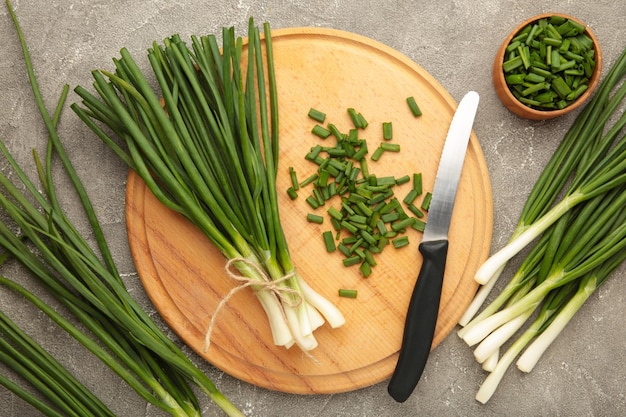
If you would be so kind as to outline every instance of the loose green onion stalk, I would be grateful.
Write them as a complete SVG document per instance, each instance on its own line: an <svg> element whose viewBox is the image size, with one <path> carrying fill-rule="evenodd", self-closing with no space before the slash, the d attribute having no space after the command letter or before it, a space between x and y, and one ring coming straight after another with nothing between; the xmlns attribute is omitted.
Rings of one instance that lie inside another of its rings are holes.
<svg viewBox="0 0 626 417"><path fill-rule="evenodd" d="M40 345L20 328L4 313L0 312L0 360L7 366L15 371L27 382L50 399L59 408L55 408L4 376L0 375L0 384L4 386L46 415L54 416L63 413L70 415L86 415L115 416L112 412L92 393ZM15 283L4 277L0 277L0 284L26 291Z"/></svg>
<svg viewBox="0 0 626 417"><path fill-rule="evenodd" d="M35 294L7 278L0 276L0 283L24 297L108 366L144 399L174 416L199 416L200 408L192 387L197 386L229 416L244 415L223 396L213 383L159 328L130 296L121 279L86 191L68 157L56 130L56 124L69 89L66 85L53 117L49 113L44 104L24 37L9 0L7 4L21 44L29 79L39 111L49 136L44 160L34 153L40 184L31 181L1 141L0 150L16 179L13 183L6 174L0 174L0 205L3 219L0 223L0 245L5 255L21 263L65 308L76 322L80 322L80 329L43 302ZM20 374L53 405L44 404L26 390L4 377L0 377L0 383L47 415L103 416L112 414L104 405L78 383L49 356L6 318L2 316L0 328L3 333L0 358ZM96 241L97 250L80 234L59 203L51 169L53 158L59 159L77 194Z"/></svg>
<svg viewBox="0 0 626 417"><path fill-rule="evenodd" d="M464 327L457 333L471 346L477 345L474 352L476 358L490 374L482 385L476 397L483 404L490 399L510 364L528 346L518 361L518 367L528 373L548 347L583 304L626 258L626 137L624 133L626 115L623 111L626 94L626 49L601 83L597 93L578 116L537 181L522 211L518 225L508 244L485 262L476 274L476 280L483 285L459 323ZM531 243L530 250L511 279L493 301L477 314L509 260ZM529 321L533 321L500 357L499 352L511 337Z"/></svg>
<svg viewBox="0 0 626 417"><path fill-rule="evenodd" d="M276 187L279 148L277 90L269 25L264 24L264 40L251 18L248 30L247 57L242 38L235 37L234 28L223 28L223 44L220 50L214 35L192 37L190 47L177 35L165 39L162 46L155 42L147 54L160 91L156 92L126 49L121 49L121 58L114 60L116 72L93 71L95 95L80 86L74 90L83 99L82 106L76 104L71 107L87 125L142 178L154 195L166 206L182 214L203 232L250 283L268 316L270 328L276 345L289 347L295 344L308 351L318 346L312 331L327 320L332 327L343 326L345 319L336 307L307 284L293 265L280 221ZM208 330L206 349L210 346L210 334ZM245 57L248 65L242 68ZM118 145L117 138L126 145Z"/></svg>

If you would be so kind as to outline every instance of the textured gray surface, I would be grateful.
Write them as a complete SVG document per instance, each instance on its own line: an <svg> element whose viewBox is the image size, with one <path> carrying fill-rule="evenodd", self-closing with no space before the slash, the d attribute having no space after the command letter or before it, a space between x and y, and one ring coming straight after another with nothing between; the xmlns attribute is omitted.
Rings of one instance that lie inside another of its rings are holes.
<svg viewBox="0 0 626 417"><path fill-rule="evenodd" d="M492 58L503 37L522 19L547 11L569 13L590 24L603 46L605 69L613 63L626 44L626 6L623 0L578 1L574 0L537 1L497 0L382 1L362 0L305 1L267 0L209 1L81 0L13 1L30 48L45 100L51 108L63 85L90 84L90 69L111 67L111 60L124 45L138 56L155 41L177 32L184 37L194 34L219 33L222 26L234 25L243 34L249 15L276 28L299 26L331 27L368 36L402 52L430 72L458 101L469 88L482 94L475 128L489 166L494 198L494 250L505 243L532 184L574 116L546 122L532 122L515 117L501 106L491 86L490 69ZM626 308L626 272L624 267L590 300L529 376L510 369L493 399L486 406L476 402L473 397L484 376L468 347L452 334L432 354L417 390L405 404L397 404L387 395L385 382L353 392L333 395L302 396L271 392L236 380L191 355L234 403L251 416L503 416L626 416L626 328L622 323ZM119 266L133 294L149 311L154 312L137 278L127 246L124 221L124 192L126 171L68 110L61 120L60 133L96 205ZM0 288L0 309L16 320L80 377L120 416L133 417L163 415L147 405L72 340L6 290ZM42 148L46 135L33 102L13 26L4 6L0 11L0 137L25 167L32 170L31 147ZM0 387L0 415L11 417L37 415L30 407ZM30 279L13 265L1 268L0 273L26 283ZM205 416L221 415L208 401L203 400Z"/></svg>

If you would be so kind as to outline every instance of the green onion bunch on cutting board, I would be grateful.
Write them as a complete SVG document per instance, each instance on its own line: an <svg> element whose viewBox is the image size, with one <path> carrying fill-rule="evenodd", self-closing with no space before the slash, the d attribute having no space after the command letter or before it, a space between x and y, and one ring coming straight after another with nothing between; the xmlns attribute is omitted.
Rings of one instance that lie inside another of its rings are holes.
<svg viewBox="0 0 626 417"><path fill-rule="evenodd" d="M249 286L254 290L267 315L275 345L289 347L297 345L307 352L318 345L312 331L327 321L334 328L344 324L344 317L336 307L314 290L302 279L292 261L280 220L276 186L279 148L278 127L277 84L274 73L269 25L265 24L263 42L259 28L250 20L247 46L229 27L223 30L223 45L218 47L215 35L193 37L189 46L178 35L165 39L163 45L154 44L148 52L148 58L159 86L158 94L152 87L127 50L122 48L121 58L115 60L115 72L93 71L97 96L79 86L75 90L83 100L82 105L72 106L78 116L138 174L161 203L182 215L200 229L226 258L226 271L233 279L234 292ZM205 350L210 346L211 327L220 316L217 310L207 331ZM231 294L225 296L223 302L229 302ZM225 279L218 276L205 279Z"/></svg>

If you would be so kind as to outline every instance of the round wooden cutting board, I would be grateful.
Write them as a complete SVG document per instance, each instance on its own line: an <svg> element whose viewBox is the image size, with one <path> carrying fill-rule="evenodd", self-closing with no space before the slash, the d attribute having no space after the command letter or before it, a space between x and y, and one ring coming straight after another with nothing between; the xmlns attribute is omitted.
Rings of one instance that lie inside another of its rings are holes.
<svg viewBox="0 0 626 417"><path fill-rule="evenodd" d="M301 181L316 171L316 166L304 159L305 154L321 140L310 133L314 123L307 115L311 106L327 113L327 120L346 132L352 126L347 111L351 107L362 113L370 124L360 135L368 141L370 152L382 141L382 122L393 122L393 142L401 145L401 153L384 153L378 162L369 161L370 172L379 176L393 175L397 177L422 172L425 191L432 190L440 154L457 103L436 80L408 58L386 46L361 36L335 30L312 28L297 28L273 31L274 55L279 97L281 147L278 187L282 222L295 265L308 284L337 305L348 321L342 328L332 329L326 324L315 332L319 345L308 357L297 348L274 347L265 315L255 295L248 289L238 292L218 314L209 352L202 352L206 330L218 303L237 284L226 275L222 256L197 229L180 216L161 205L137 176L130 172L127 186L127 228L132 255L144 287L156 308L171 328L194 350L212 364L234 377L261 387L291 393L338 393L362 388L389 378L397 360L409 298L421 265L421 257L417 248L422 236L416 230L408 230L410 245L399 249L389 246L379 255L371 277L361 278L358 268L345 268L340 253L327 254L321 236L322 232L331 228L329 220L320 226L308 223L305 216L312 211L305 201L306 190L293 202L285 193L290 184L288 167L294 167ZM473 132L469 145L450 229L450 243L439 316L433 347L440 343L452 330L478 288L472 276L489 253L492 230L492 197L488 171L478 140ZM424 115L415 119L404 99L414 96ZM341 298L336 294L339 287L359 290L357 299ZM409 183L397 188L395 193L401 201L408 191ZM325 215L326 206L318 212Z"/></svg>

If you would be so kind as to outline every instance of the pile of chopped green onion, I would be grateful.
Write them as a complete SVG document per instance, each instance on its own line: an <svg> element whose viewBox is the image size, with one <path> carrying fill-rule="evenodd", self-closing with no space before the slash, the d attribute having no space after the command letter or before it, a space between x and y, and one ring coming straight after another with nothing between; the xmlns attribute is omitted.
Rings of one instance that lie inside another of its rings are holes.
<svg viewBox="0 0 626 417"><path fill-rule="evenodd" d="M368 156L373 161L378 161L385 152L400 152L400 145L393 142L393 122L382 122L382 140L373 153L369 154L368 141L360 137L360 132L370 126L364 116L353 108L347 110L353 125L346 134L333 123L320 124L326 122L326 113L312 107L307 115L316 122L311 131L324 145L317 143L304 157L316 166L316 171L300 182L294 169L290 166L291 184L287 192L292 199L297 198L299 190L308 186L312 189L305 200L313 211L306 216L309 222L322 225L327 217L333 230L325 230L322 235L327 252L340 251L344 257L342 262L346 266L359 266L362 277L369 277L377 264L375 256L390 244L397 249L407 246L410 241L405 233L409 227L422 232L425 226L424 217L429 205L431 193L423 191L421 172L411 175L378 177L369 169ZM402 201L396 197L394 187L412 181L412 187ZM416 116L415 108L419 109L413 98L411 109ZM317 213L322 208L326 208L325 216ZM416 204L419 196L423 198L420 204ZM327 140L334 140L328 145ZM335 206L332 201L339 201Z"/></svg>
<svg viewBox="0 0 626 417"><path fill-rule="evenodd" d="M527 347L517 363L519 369L529 373L552 342L583 304L626 259L626 137L624 133L626 115L624 111L626 92L626 49L600 84L597 93L579 114L535 184L522 211L519 222L508 244L490 257L477 272L475 278L482 286L460 322L463 327L458 333L470 346L477 345L474 352L476 358L490 373L477 394L477 400L484 403L490 399L508 367L522 350ZM509 282L492 302L477 314L508 262L529 244L530 250ZM500 357L500 350L528 321L532 322Z"/></svg>
<svg viewBox="0 0 626 417"><path fill-rule="evenodd" d="M585 27L573 20L558 16L551 16L529 24L513 37L506 49L504 60L502 67L507 85L514 96L528 107L539 110L551 110L562 109L570 105L588 89L590 79L596 66L594 42L585 32Z"/></svg>
<svg viewBox="0 0 626 417"><path fill-rule="evenodd" d="M9 0L7 5L18 34L35 100L49 136L44 159L34 152L39 182L33 182L17 163L4 143L0 141L0 151L11 173L0 173L0 244L3 262L7 259L19 262L37 281L47 297L52 296L63 308L67 315L63 315L47 304L38 295L7 277L0 276L0 284L14 291L46 315L57 325L73 337L105 364L146 401L174 416L200 416L201 410L193 388L197 387L229 416L243 415L166 335L130 295L117 269L88 195L69 158L57 132L56 127L70 87L65 86L54 114L50 114L44 104L24 37ZM40 346L5 315L0 313L0 360L19 375L38 395L6 376L0 374L0 384L45 414L51 416L114 416L111 411ZM80 234L60 204L53 180L52 166L57 157L71 182L91 227L89 239Z"/></svg>
<svg viewBox="0 0 626 417"><path fill-rule="evenodd" d="M334 328L344 324L344 317L336 307L307 284L293 265L280 220L276 186L279 154L277 84L274 72L273 49L269 25L265 23L263 42L259 29L250 18L246 52L243 39L235 36L234 28L223 28L221 49L214 35L192 37L190 46L177 35L165 39L162 46L156 42L148 51L148 58L159 86L156 92L127 49L121 49L121 59L115 59L115 72L93 71L95 95L80 86L74 89L84 102L71 106L85 124L139 175L159 201L167 207L180 213L201 230L250 284L268 316L270 330L276 345L290 347L295 344L307 351L318 346L313 331L327 321ZM205 351L211 342L208 329Z"/></svg>

